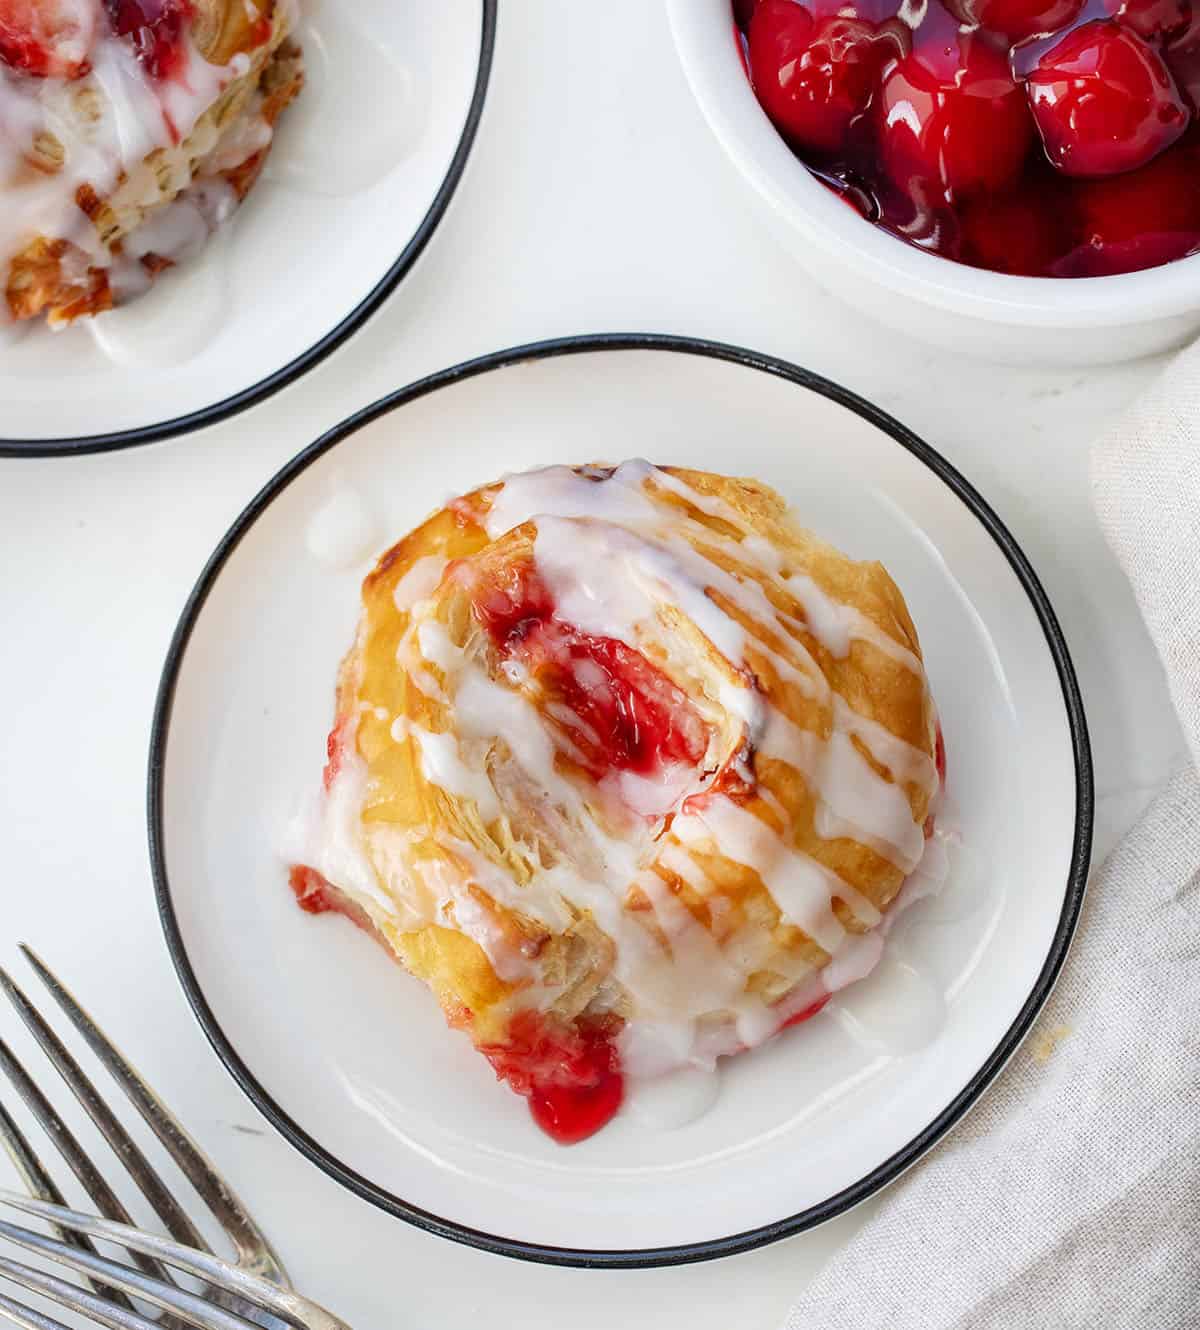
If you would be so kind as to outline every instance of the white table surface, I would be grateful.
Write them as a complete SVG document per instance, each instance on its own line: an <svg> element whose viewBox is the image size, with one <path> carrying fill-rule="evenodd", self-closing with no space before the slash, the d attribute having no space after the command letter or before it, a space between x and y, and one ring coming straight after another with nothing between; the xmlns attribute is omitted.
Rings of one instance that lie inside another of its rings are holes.
<svg viewBox="0 0 1200 1330"><path fill-rule="evenodd" d="M297 1282L360 1330L410 1326L439 1330L511 1325L598 1330L686 1324L693 1330L771 1330L801 1287L872 1212L875 1201L817 1231L740 1258L673 1270L598 1273L544 1268L489 1256L429 1237L355 1200L291 1149L258 1117L211 1052L178 987L161 936L150 883L143 812L146 747L158 672L179 610L208 553L245 502L300 446L362 404L423 374L495 348L554 335L607 330L660 330L717 338L773 353L830 376L874 399L947 455L993 504L1036 565L1064 626L1088 705L1098 785L1097 856L1106 852L1184 757L1160 669L1088 502L1087 447L1156 370L1152 363L1065 374L1001 368L933 352L869 323L818 291L761 227L687 91L660 6L652 0L503 0L489 102L466 178L437 235L389 305L338 356L265 405L205 434L94 458L0 461L0 688L8 709L0 799L4 843L2 963L16 962L15 941L31 941L80 993L221 1164L275 1239Z"/></svg>

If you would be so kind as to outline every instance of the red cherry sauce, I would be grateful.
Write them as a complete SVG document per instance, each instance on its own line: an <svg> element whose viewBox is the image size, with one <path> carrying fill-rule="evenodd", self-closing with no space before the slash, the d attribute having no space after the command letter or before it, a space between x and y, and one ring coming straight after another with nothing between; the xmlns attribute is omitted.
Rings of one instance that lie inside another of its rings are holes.
<svg viewBox="0 0 1200 1330"><path fill-rule="evenodd" d="M334 913L349 919L365 931L376 932L368 916L315 869L304 865L294 865L289 871L289 885L301 908L311 914Z"/></svg>
<svg viewBox="0 0 1200 1330"><path fill-rule="evenodd" d="M166 80L179 76L186 64L185 33L194 14L192 0L104 0L114 32L130 41L140 63L155 79Z"/></svg>
<svg viewBox="0 0 1200 1330"><path fill-rule="evenodd" d="M946 781L946 754L943 734L940 721L937 726L935 746L935 765L938 778L938 790L944 789ZM924 834L926 841L933 836L935 828L935 814L931 812L927 817L924 827Z"/></svg>
<svg viewBox="0 0 1200 1330"><path fill-rule="evenodd" d="M610 769L649 776L671 762L698 762L707 747L706 727L686 695L640 653L615 639L586 634L556 618L553 598L530 562L506 568L503 582L482 582L473 588L473 609L501 656L524 664L543 688L577 717L581 725L564 727L571 742L581 753L590 774L599 781Z"/></svg>
<svg viewBox="0 0 1200 1330"><path fill-rule="evenodd" d="M784 1030L803 1023L819 1013L829 1001L832 994L826 994L807 1007L791 1016L780 1025L779 1031Z"/></svg>
<svg viewBox="0 0 1200 1330"><path fill-rule="evenodd" d="M491 1063L499 1079L528 1101L531 1114L538 1126L561 1145L574 1144L595 1133L614 1117L622 1102L624 1089L614 1038L621 1024L617 1018L582 1018L570 1026L532 1011L520 1012L511 1025L506 1044L478 1046Z"/></svg>
<svg viewBox="0 0 1200 1330"><path fill-rule="evenodd" d="M0 19L0 62L18 72L41 78L50 77L53 67L53 57L44 45L22 32L8 29Z"/></svg>
<svg viewBox="0 0 1200 1330"><path fill-rule="evenodd" d="M88 52L95 31L90 15L61 0L0 0L0 63L20 74L38 78L77 79L88 73L91 67Z"/></svg>
<svg viewBox="0 0 1200 1330"><path fill-rule="evenodd" d="M270 17L264 12L252 25L248 38L249 43L255 47L263 46L270 40L273 29L273 24Z"/></svg>
<svg viewBox="0 0 1200 1330"><path fill-rule="evenodd" d="M327 759L322 775L324 789L329 792L342 766L346 745L352 738L348 732L350 717L343 716L337 720L327 739L326 749Z"/></svg>
<svg viewBox="0 0 1200 1330"><path fill-rule="evenodd" d="M870 221L915 246L973 266L1018 275L1073 277L1108 275L1154 267L1200 250L1200 6L1193 0L843 0L739 0L732 9L745 63L759 102L794 152L815 175Z"/></svg>

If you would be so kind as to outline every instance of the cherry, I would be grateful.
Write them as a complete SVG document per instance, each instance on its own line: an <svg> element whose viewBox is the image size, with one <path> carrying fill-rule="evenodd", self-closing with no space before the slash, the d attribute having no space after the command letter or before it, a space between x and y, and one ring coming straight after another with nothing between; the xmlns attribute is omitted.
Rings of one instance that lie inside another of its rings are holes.
<svg viewBox="0 0 1200 1330"><path fill-rule="evenodd" d="M971 200L964 208L960 219L961 259L971 265L999 272L1028 276L1047 276L1068 243L1062 214L1042 194L1033 190L1024 190L1018 193L998 198L988 197Z"/></svg>
<svg viewBox="0 0 1200 1330"><path fill-rule="evenodd" d="M858 18L833 14L816 17L810 8L793 0L760 0L748 28L748 52L752 79L762 105L778 130L798 148L831 155L843 147L851 124L865 111L878 83L880 68L889 44L873 24Z"/></svg>
<svg viewBox="0 0 1200 1330"><path fill-rule="evenodd" d="M95 35L95 15L91 5L61 0L0 0L0 62L19 72L40 78L77 79L90 70L89 55Z"/></svg>
<svg viewBox="0 0 1200 1330"><path fill-rule="evenodd" d="M1200 247L1200 152L1192 141L1134 173L1079 184L1076 196L1080 219L1077 233L1080 244L1061 263L1063 276L1097 276L1143 269L1180 258Z"/></svg>
<svg viewBox="0 0 1200 1330"><path fill-rule="evenodd" d="M1017 180L1032 142L1033 130L1022 94L1011 74L1006 56L978 32L963 31L943 9L939 19L921 25L912 52L894 64L884 78L880 98L880 132L883 164L894 184L915 197L932 184L951 202L979 191L999 192Z"/></svg>
<svg viewBox="0 0 1200 1330"><path fill-rule="evenodd" d="M1183 134L1189 124L1189 113L1160 55L1132 31L1107 21L1095 20L1069 32L1040 57L1026 82L1029 100L1049 161L1063 174L1079 177L1108 176L1130 171L1150 161Z"/></svg>
<svg viewBox="0 0 1200 1330"><path fill-rule="evenodd" d="M1191 5L1188 0L1105 0L1105 7L1116 22L1146 38L1168 37L1181 32L1188 26L1191 14Z"/></svg>
<svg viewBox="0 0 1200 1330"><path fill-rule="evenodd" d="M537 676L545 687L580 720L578 726L568 725L573 742L597 777L610 768L650 775L669 762L698 762L705 750L707 736L702 721L685 694L639 653L616 639L587 636L557 625L527 654L535 659L544 652L546 663Z"/></svg>
<svg viewBox="0 0 1200 1330"><path fill-rule="evenodd" d="M965 23L979 25L987 30L1004 36L1011 42L1020 41L1039 33L1052 33L1075 21L1084 7L1085 0L954 0L946 6Z"/></svg>
<svg viewBox="0 0 1200 1330"><path fill-rule="evenodd" d="M130 38L139 61L150 74L159 79L168 79L180 73L185 62L186 54L183 40L186 26L193 16L192 0L104 0L114 30L118 36Z"/></svg>
<svg viewBox="0 0 1200 1330"><path fill-rule="evenodd" d="M1186 27L1172 35L1164 51L1164 57L1178 88L1188 99L1193 109L1200 109L1200 5L1196 5Z"/></svg>

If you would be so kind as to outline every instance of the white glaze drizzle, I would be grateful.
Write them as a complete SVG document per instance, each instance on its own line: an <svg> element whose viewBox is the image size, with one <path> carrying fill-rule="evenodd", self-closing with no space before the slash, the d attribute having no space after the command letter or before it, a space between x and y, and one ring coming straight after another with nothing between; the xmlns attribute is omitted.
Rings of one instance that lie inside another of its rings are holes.
<svg viewBox="0 0 1200 1330"><path fill-rule="evenodd" d="M468 764L461 756L459 738L450 733L434 734L410 724L406 730L416 742L420 751L422 774L429 783L456 797L473 800L485 820L490 821L499 815L499 806L492 783L482 767Z"/></svg>
<svg viewBox="0 0 1200 1330"><path fill-rule="evenodd" d="M873 969L882 946L881 915L869 900L743 805L721 793L683 804L700 786L699 769L673 769L651 778L612 773L595 789L563 773L560 756L575 757L570 715L552 728L529 695L520 667L492 678L425 608L445 569L441 560L421 559L396 584L396 607L413 615L397 659L421 691L452 708L453 731L436 735L408 723L393 725L394 740L415 743L424 780L475 807L486 824L513 812L514 825L532 816L558 856L521 886L483 853L454 851L479 886L499 905L561 930L573 915L590 915L615 944L613 976L634 1006L620 1039L623 1067L632 1076L650 1076L681 1066L711 1067L717 1057L768 1038L784 1019ZM814 799L817 835L854 838L908 874L919 866L925 841L901 786L933 790L938 780L931 759L832 693L803 637L838 658L863 641L923 677L919 659L855 609L833 600L810 579L782 569L778 555L727 505L640 461L597 480L560 466L507 479L483 520L492 539L533 520L535 566L554 597L557 616L586 633L619 640L640 651L652 642L670 654L679 645L663 618L681 612L725 659L729 674L696 704L728 719L758 752L799 770ZM786 1000L773 1006L746 991L747 978L762 967L771 940L763 929L748 927L720 944L649 865L655 863L719 907L722 898L701 863L707 853L753 868L786 921L801 929L832 957L818 975L798 960ZM525 959L508 955L494 919L453 872L418 861L414 870L427 897L418 914L453 924L480 944L503 978L527 972ZM829 710L833 731L827 740L796 725L752 686L751 649ZM740 540L714 532L653 497L654 488L669 491L742 533ZM388 888L411 897L412 872L399 853ZM773 605L766 586L799 602L803 618L792 618ZM833 909L841 902L867 934L848 931ZM741 576L715 565L707 549L756 574ZM717 603L717 596L736 606L753 628L749 631ZM535 986L531 1000L548 1005L557 995ZM891 777L880 776L859 750L856 740ZM758 636L763 630L784 648L777 651ZM632 890L649 909L630 909Z"/></svg>
<svg viewBox="0 0 1200 1330"><path fill-rule="evenodd" d="M394 603L400 612L410 612L415 606L431 597L445 571L446 561L443 557L430 555L416 559L397 582L393 592Z"/></svg>
<svg viewBox="0 0 1200 1330"><path fill-rule="evenodd" d="M306 806L292 819L284 839L283 852L286 861L309 866L357 900L374 915L412 928L419 919L408 909L407 896L390 891L386 882L381 884L370 857L361 815L367 788L367 768L364 759L347 747L343 752L336 779L332 781L316 806Z"/></svg>
<svg viewBox="0 0 1200 1330"><path fill-rule="evenodd" d="M719 796L705 802L696 813L676 818L671 831L686 845L711 841L724 856L756 871L773 898L784 920L802 929L825 950L834 954L845 940L845 931L832 911L834 875L810 857L789 849L782 837L762 819L728 797ZM836 878L838 888L849 886Z"/></svg>

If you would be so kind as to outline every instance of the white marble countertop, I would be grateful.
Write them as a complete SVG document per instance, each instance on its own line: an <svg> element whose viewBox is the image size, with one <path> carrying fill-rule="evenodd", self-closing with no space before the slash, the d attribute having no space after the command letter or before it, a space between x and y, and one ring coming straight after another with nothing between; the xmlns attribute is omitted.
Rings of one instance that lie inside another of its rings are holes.
<svg viewBox="0 0 1200 1330"><path fill-rule="evenodd" d="M1184 757L1166 689L1126 584L1102 540L1088 501L1087 447L1156 369L1149 364L1058 374L998 367L933 352L868 323L816 290L760 225L698 113L678 67L661 5L643 0L503 0L491 93L467 176L438 234L391 302L339 355L266 405L205 433L129 452L70 460L0 461L0 689L9 700L0 799L4 844L4 964L16 963L15 941L31 941L78 991L217 1159L270 1231L298 1282L356 1326L473 1330L481 1324L628 1330L685 1321L695 1330L771 1330L805 1281L869 1214L870 1204L814 1233L732 1260L672 1270L598 1273L544 1268L491 1257L429 1237L355 1200L296 1153L260 1120L210 1051L179 990L161 937L150 882L143 815L146 748L158 674L175 619L205 558L245 501L300 447L358 406L425 373L503 346L554 335L607 330L658 330L716 338L773 353L830 376L880 403L949 457L992 503L1034 562L1061 619L1088 704L1098 787L1097 855L1104 854Z"/></svg>

